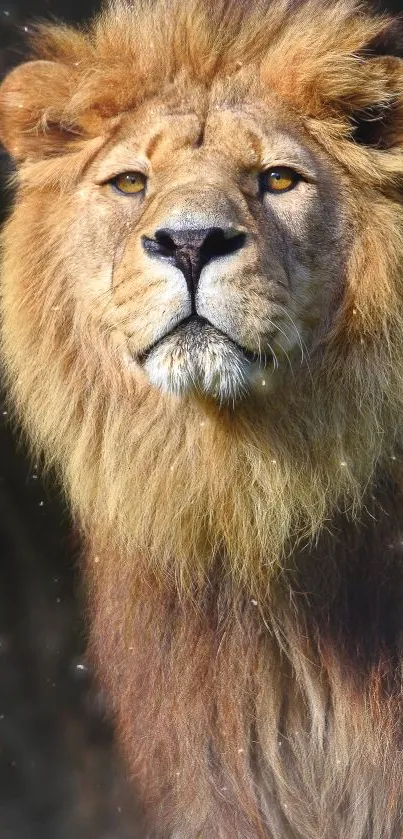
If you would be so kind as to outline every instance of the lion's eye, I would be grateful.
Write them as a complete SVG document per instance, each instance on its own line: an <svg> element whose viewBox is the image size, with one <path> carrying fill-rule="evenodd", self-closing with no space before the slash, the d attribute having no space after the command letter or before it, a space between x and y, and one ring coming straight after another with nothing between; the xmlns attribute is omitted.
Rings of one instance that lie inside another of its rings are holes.
<svg viewBox="0 0 403 839"><path fill-rule="evenodd" d="M110 182L114 189L121 193L128 195L137 194L143 192L146 186L146 176L140 172L125 172L114 177Z"/></svg>
<svg viewBox="0 0 403 839"><path fill-rule="evenodd" d="M269 169L262 173L260 177L260 187L262 192L281 193L288 191L294 188L301 179L301 177L294 169L287 167L274 167L276 168Z"/></svg>

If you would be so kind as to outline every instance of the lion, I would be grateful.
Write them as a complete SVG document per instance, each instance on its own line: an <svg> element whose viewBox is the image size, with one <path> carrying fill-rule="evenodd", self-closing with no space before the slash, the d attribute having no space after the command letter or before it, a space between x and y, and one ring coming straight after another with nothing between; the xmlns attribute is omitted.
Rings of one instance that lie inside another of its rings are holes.
<svg viewBox="0 0 403 839"><path fill-rule="evenodd" d="M351 0L252 0L248 3L219 0L114 0L84 29L45 24L36 29L32 58L11 71L0 88L0 137L17 166L15 202L2 237L2 356L11 405L34 450L58 475L81 534L89 619L89 654L108 697L119 743L148 813L152 836L184 839L399 839L403 829L403 627L402 440L403 390L403 36L396 21Z"/></svg>

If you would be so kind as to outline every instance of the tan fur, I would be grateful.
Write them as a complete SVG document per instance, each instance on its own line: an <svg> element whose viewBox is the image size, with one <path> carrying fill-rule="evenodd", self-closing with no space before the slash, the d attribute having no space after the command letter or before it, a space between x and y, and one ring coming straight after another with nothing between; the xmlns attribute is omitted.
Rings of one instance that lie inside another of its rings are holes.
<svg viewBox="0 0 403 839"><path fill-rule="evenodd" d="M184 839L258 839L399 839L402 821L401 696L401 616L400 451L403 402L403 215L400 192L403 174L403 68L392 54L400 39L394 23L350 2L240 3L161 1L110 5L86 32L48 26L38 32L35 49L39 59L14 70L0 88L0 136L19 164L16 204L3 234L3 352L11 399L33 445L58 470L86 542L93 654L115 710L122 743L160 835ZM221 401L196 389L181 392L188 364L202 376L216 360L209 350L183 362L186 342L157 357L158 374L179 392L161 392L133 359L184 303L177 275L162 272L143 252L141 238L197 206L207 219L228 218L250 236L249 246L232 258L230 271L206 281L203 305L215 305L237 343L260 355L262 339L273 341L278 370L262 357L244 388L240 357L227 342L218 344ZM295 156L309 174L300 188L262 212L256 192L256 173L270 154L269 163L291 164ZM152 189L141 204L121 204L103 183L119 172L147 165Z"/></svg>

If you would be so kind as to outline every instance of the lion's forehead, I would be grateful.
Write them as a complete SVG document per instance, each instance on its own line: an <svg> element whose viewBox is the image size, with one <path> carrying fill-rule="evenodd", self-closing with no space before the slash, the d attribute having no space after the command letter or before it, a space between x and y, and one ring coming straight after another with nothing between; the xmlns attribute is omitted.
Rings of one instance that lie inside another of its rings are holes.
<svg viewBox="0 0 403 839"><path fill-rule="evenodd" d="M168 167L174 169L191 160L193 166L200 165L205 173L208 164L213 168L231 165L237 170L265 166L284 164L301 168L307 175L316 176L321 168L321 154L298 121L274 100L270 109L261 102L241 102L231 106L213 101L197 109L194 102L185 100L182 104L167 106L153 102L143 105L142 109L122 115L117 131L115 126L112 138L95 161L100 179L109 177L117 171L124 171L151 161L154 171Z"/></svg>

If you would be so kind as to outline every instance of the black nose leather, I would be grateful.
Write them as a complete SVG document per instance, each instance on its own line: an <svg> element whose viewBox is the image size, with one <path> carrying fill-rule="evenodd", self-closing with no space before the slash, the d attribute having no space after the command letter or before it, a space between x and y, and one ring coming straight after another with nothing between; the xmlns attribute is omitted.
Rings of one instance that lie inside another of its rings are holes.
<svg viewBox="0 0 403 839"><path fill-rule="evenodd" d="M177 230L165 228L156 230L153 238L143 236L143 246L147 252L161 259L168 260L181 270L184 276L193 301L196 293L201 271L206 264L217 258L234 253L244 245L246 238L245 234L234 228L211 227L206 229L181 229Z"/></svg>

